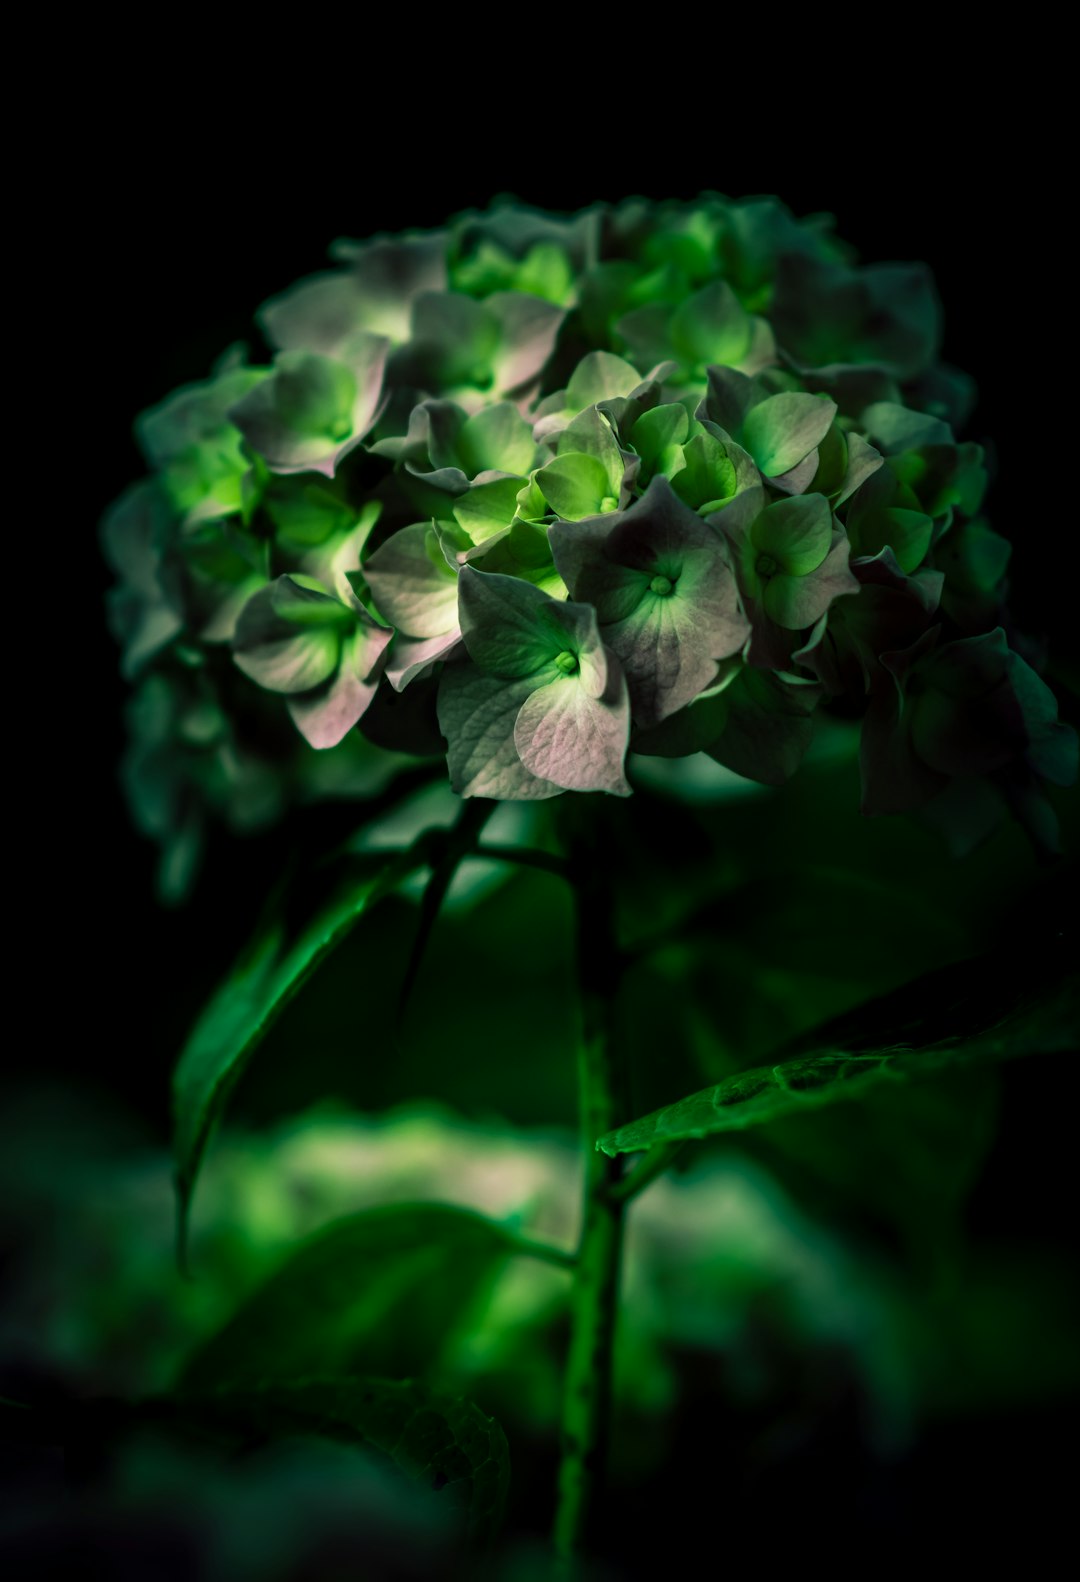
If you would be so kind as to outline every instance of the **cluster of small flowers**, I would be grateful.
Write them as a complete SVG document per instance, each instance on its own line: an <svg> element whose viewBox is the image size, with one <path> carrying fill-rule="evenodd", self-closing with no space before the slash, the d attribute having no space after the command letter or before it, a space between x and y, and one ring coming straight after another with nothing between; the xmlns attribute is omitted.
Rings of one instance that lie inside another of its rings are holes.
<svg viewBox="0 0 1080 1582"><path fill-rule="evenodd" d="M460 795L529 800L581 789L627 794L626 754L707 754L736 773L774 785L790 777L805 753L819 704L862 718L863 809L870 814L935 804L974 835L1009 804L1051 845L1054 821L1040 787L1075 776L1076 744L1044 682L1007 641L1007 544L979 514L986 478L980 447L954 438L972 400L969 380L938 362L939 313L931 279L922 265L857 265L822 217L798 223L778 201L705 195L694 203L630 202L561 219L509 205L458 220L445 231L334 246L336 266L264 304L256 321L276 352L269 366L248 366L242 349L229 351L206 382L181 389L136 422L151 474L119 500L104 522L104 545L119 578L111 607L127 674L136 682L127 778L136 818L165 844L169 887L182 890L209 814L244 829L269 822L296 800L370 793L410 755L446 755L451 785Z"/></svg>

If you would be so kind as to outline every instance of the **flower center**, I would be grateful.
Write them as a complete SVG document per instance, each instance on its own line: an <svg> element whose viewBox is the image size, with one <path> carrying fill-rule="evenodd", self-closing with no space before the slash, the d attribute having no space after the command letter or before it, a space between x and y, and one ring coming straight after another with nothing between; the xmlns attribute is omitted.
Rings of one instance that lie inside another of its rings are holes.
<svg viewBox="0 0 1080 1582"><path fill-rule="evenodd" d="M771 555L763 552L758 556L755 569L760 576L765 578L773 576L779 569L777 560Z"/></svg>
<svg viewBox="0 0 1080 1582"><path fill-rule="evenodd" d="M577 656L569 651L563 651L557 655L554 662L557 668L565 675L570 675L576 672L580 666Z"/></svg>
<svg viewBox="0 0 1080 1582"><path fill-rule="evenodd" d="M658 596L667 597L672 593L675 585L673 581L666 576L658 574L651 579L649 586L651 591Z"/></svg>

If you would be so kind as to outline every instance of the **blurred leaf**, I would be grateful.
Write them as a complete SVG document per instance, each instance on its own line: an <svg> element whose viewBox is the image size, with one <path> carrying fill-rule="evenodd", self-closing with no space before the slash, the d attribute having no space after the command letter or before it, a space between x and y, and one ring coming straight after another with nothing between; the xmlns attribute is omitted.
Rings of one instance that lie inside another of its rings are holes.
<svg viewBox="0 0 1080 1582"><path fill-rule="evenodd" d="M611 1155L643 1149L664 1141L700 1137L751 1126L858 1095L885 1082L903 1082L943 1071L1028 1054L1061 1051L1074 1046L1080 1026L1080 1001L1076 978L1065 962L1065 936L1055 936L1021 956L1018 947L944 968L817 1031L809 1048L769 1067L735 1073L718 1084L604 1135L596 1145Z"/></svg>
<svg viewBox="0 0 1080 1582"><path fill-rule="evenodd" d="M863 1247L871 1240L881 1253L899 1253L908 1271L925 1284L959 1266L964 1244L964 1210L998 1130L1000 1071L996 1066L965 1066L936 1074L933 1081L891 1082L869 1087L856 1103L815 1108L781 1118L747 1136L746 1144L803 1210L838 1234L854 1231Z"/></svg>
<svg viewBox="0 0 1080 1582"><path fill-rule="evenodd" d="M180 1404L183 1415L203 1429L249 1443L253 1439L312 1434L358 1446L386 1457L411 1480L442 1492L462 1511L470 1543L483 1547L495 1536L502 1519L510 1477L508 1446L501 1426L470 1401L441 1395L412 1380L321 1376L239 1390L224 1390L205 1397L186 1397Z"/></svg>
<svg viewBox="0 0 1080 1582"><path fill-rule="evenodd" d="M441 1356L506 1258L524 1245L503 1227L471 1211L438 1204L388 1204L337 1221L302 1244L241 1306L224 1328L191 1355L181 1373L184 1390L292 1379L315 1371L359 1371L390 1375L437 1375Z"/></svg>
<svg viewBox="0 0 1080 1582"><path fill-rule="evenodd" d="M573 920L570 886L546 873L472 862L460 875L437 919L402 1023L398 1016L399 987L418 931L417 899L394 896L366 915L320 971L317 987L294 998L270 1032L264 1057L253 1063L241 1097L242 1117L252 1125L264 1125L310 1104L313 1094L332 1096L371 1114L422 1096L477 1119L498 1116L522 1125L574 1124L574 1057L578 1031L572 956ZM356 1014L359 984L379 986L380 993L363 993L363 1035L366 1046L393 1050L393 1058L358 1060ZM500 884L476 891L463 908L455 904L462 878L471 874L497 874ZM463 968L481 949L483 992L463 992ZM497 1031L514 1028L514 1060L507 1061L505 1041Z"/></svg>
<svg viewBox="0 0 1080 1582"><path fill-rule="evenodd" d="M329 868L282 887L271 900L253 939L199 1017L181 1053L173 1081L175 1129L173 1146L179 1199L180 1243L183 1247L194 1184L209 1137L246 1062L289 1000L368 909L428 858L423 835L406 853L377 859L338 856Z"/></svg>

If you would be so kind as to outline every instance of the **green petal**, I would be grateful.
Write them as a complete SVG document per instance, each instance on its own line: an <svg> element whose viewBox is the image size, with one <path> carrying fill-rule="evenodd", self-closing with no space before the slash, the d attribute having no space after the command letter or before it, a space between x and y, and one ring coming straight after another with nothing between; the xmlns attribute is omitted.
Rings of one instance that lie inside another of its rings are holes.
<svg viewBox="0 0 1080 1582"><path fill-rule="evenodd" d="M595 406L587 409L572 421L558 438L558 455L577 453L593 456L602 463L607 479L606 495L619 499L625 468L623 457L610 423Z"/></svg>
<svg viewBox="0 0 1080 1582"><path fill-rule="evenodd" d="M535 474L536 483L555 512L565 520L576 521L602 512L605 500L613 501L612 510L617 503L617 496L612 494L608 474L603 463L597 457L581 453L570 453L558 456Z"/></svg>
<svg viewBox="0 0 1080 1582"><path fill-rule="evenodd" d="M596 351L587 354L578 364L570 378L566 392L566 408L575 414L603 400L628 396L641 382L641 376L629 362L608 352Z"/></svg>
<svg viewBox="0 0 1080 1582"><path fill-rule="evenodd" d="M591 697L576 675L561 677L529 694L517 716L513 738L520 758L526 769L568 790L603 791L618 795L631 794L623 769L629 736L629 708L625 684L617 672L607 697Z"/></svg>
<svg viewBox="0 0 1080 1582"><path fill-rule="evenodd" d="M342 363L324 356L303 352L284 352L277 357L274 384L275 406L282 421L297 434L325 436L339 441L351 432L350 412L357 395L357 381L352 371Z"/></svg>
<svg viewBox="0 0 1080 1582"><path fill-rule="evenodd" d="M707 432L697 435L682 447L683 466L671 476L671 484L676 495L695 511L716 511L736 492L737 484L736 468L729 459L725 446L712 434Z"/></svg>
<svg viewBox="0 0 1080 1582"><path fill-rule="evenodd" d="M819 494L797 496L771 504L757 517L751 529L750 537L757 554L771 557L786 575L796 577L804 576L816 569L824 560L829 550L833 531L832 514L827 500Z"/></svg>
<svg viewBox="0 0 1080 1582"><path fill-rule="evenodd" d="M643 413L634 424L630 432L629 443L641 458L643 475L648 479L660 472L669 476L682 464L680 448L689 433L689 418L685 407L677 403L666 403Z"/></svg>
<svg viewBox="0 0 1080 1582"><path fill-rule="evenodd" d="M234 650L235 664L250 678L266 690L285 694L305 692L321 684L333 673L339 662L340 638L337 632L324 628L312 628L296 632L285 638L258 643L246 648Z"/></svg>
<svg viewBox="0 0 1080 1582"><path fill-rule="evenodd" d="M381 657L392 635L389 629L369 623L360 626L342 642L337 672L329 686L314 697L289 697L287 705L294 723L311 746L317 749L327 749L338 745L361 718L370 704L378 687Z"/></svg>
<svg viewBox="0 0 1080 1582"><path fill-rule="evenodd" d="M518 511L518 500L524 481L520 476L509 476L472 484L466 492L455 499L453 505L453 515L459 526L467 532L474 544L479 544L510 525Z"/></svg>
<svg viewBox="0 0 1080 1582"><path fill-rule="evenodd" d="M782 392L768 398L750 410L738 437L766 477L779 476L789 471L823 441L836 413L836 404L828 398L795 392Z"/></svg>
<svg viewBox="0 0 1080 1582"><path fill-rule="evenodd" d="M499 328L499 345L493 361L494 386L497 391L509 394L530 388L537 379L553 350L558 332L565 316L565 311L542 298L519 291L492 294L484 304L494 316Z"/></svg>
<svg viewBox="0 0 1080 1582"><path fill-rule="evenodd" d="M707 391L705 399L697 413L699 420L708 419L715 423L728 435L739 436L751 406L754 388L749 378L736 370L725 367L710 367L707 371Z"/></svg>
<svg viewBox="0 0 1080 1582"><path fill-rule="evenodd" d="M509 800L538 800L558 795L563 788L532 774L523 764L516 748L514 733L519 711L536 686L530 677L520 677L515 680L486 674L469 661L445 665L440 681L437 707L439 726L448 743L447 762L452 790L463 797L479 796Z"/></svg>
<svg viewBox="0 0 1080 1582"><path fill-rule="evenodd" d="M413 301L411 335L407 349L407 369L418 383L438 392L479 385L493 378L493 365L500 346L500 325L488 306L457 292L423 292Z"/></svg>
<svg viewBox="0 0 1080 1582"><path fill-rule="evenodd" d="M365 563L364 571L380 613L398 629L418 638L434 637L457 630L457 574L447 563L434 530L429 524L416 524L401 529L384 542Z"/></svg>
<svg viewBox="0 0 1080 1582"><path fill-rule="evenodd" d="M859 583L848 568L850 545L843 533L836 533L832 547L822 564L807 575L797 576L782 574L771 577L765 585L762 601L766 615L779 626L790 631L799 630L812 626L827 610L836 597L859 593Z"/></svg>
<svg viewBox="0 0 1080 1582"><path fill-rule="evenodd" d="M750 319L728 284L718 279L704 287L677 308L670 321L670 336L673 349L685 364L696 367L712 364L731 366L739 363L751 340Z"/></svg>
<svg viewBox="0 0 1080 1582"><path fill-rule="evenodd" d="M583 606L558 603L527 582L499 574L478 572L469 565L463 566L459 579L459 615L463 637L471 657L483 671L507 678L534 677L533 686L556 677L555 658L565 650L579 651L583 616L595 623L594 613Z"/></svg>
<svg viewBox="0 0 1080 1582"><path fill-rule="evenodd" d="M536 448L531 429L511 402L496 402L467 419L457 436L457 451L462 468L470 478L483 471L492 470L521 475L527 474L533 464Z"/></svg>
<svg viewBox="0 0 1080 1582"><path fill-rule="evenodd" d="M263 503L277 530L276 539L281 547L300 553L322 544L338 534L347 531L357 520L355 510L326 485L289 477L278 477L273 479L263 497Z"/></svg>
<svg viewBox="0 0 1080 1582"><path fill-rule="evenodd" d="M307 691L323 683L337 668L343 635L356 622L354 613L305 578L284 576L251 596L238 617L233 643L234 661L245 674L269 691L289 694Z"/></svg>

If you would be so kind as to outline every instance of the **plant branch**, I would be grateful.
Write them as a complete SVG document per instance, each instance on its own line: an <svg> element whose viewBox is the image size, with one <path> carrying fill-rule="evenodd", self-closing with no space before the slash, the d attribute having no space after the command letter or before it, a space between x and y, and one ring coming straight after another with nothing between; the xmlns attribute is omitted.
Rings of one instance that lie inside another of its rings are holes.
<svg viewBox="0 0 1080 1582"><path fill-rule="evenodd" d="M622 1158L610 1158L594 1149L595 1140L618 1123L618 1077L610 1030L610 1012L622 965L613 937L611 898L607 888L609 869L603 854L588 842L577 840L570 856L577 903L577 960L582 1018L582 1034L579 1061L579 1101L585 1174L583 1220L572 1294L571 1337L564 1386L560 1463L554 1541L557 1557L567 1566L587 1547L604 1478L612 1396L613 1354L622 1241L622 1205L613 1192L622 1175Z"/></svg>
<svg viewBox="0 0 1080 1582"><path fill-rule="evenodd" d="M495 811L497 804L487 799L474 798L463 801L457 820L447 831L427 831L424 835L440 853L434 860L430 878L425 888L421 906L419 923L399 993L398 1016L402 1017L415 983L430 935L459 865L473 850L485 825Z"/></svg>
<svg viewBox="0 0 1080 1582"><path fill-rule="evenodd" d="M514 1234L513 1239L515 1250L549 1264L567 1270L574 1270L578 1263L578 1256L576 1252L567 1251L549 1244L536 1241L526 1236Z"/></svg>
<svg viewBox="0 0 1080 1582"><path fill-rule="evenodd" d="M549 873L570 882L570 868L565 859L555 854L532 848L521 848L497 844L485 843L477 846L472 854L477 857L529 867Z"/></svg>
<svg viewBox="0 0 1080 1582"><path fill-rule="evenodd" d="M614 1184L610 1194L618 1204L625 1205L667 1171L684 1146L684 1141L660 1143L648 1150L644 1159L633 1171Z"/></svg>

